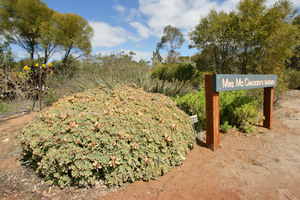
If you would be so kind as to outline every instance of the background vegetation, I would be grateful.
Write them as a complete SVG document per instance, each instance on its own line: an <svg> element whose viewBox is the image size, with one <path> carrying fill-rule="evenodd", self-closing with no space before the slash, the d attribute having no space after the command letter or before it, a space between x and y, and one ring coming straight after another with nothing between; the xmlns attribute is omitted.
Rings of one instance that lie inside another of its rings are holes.
<svg viewBox="0 0 300 200"><path fill-rule="evenodd" d="M121 52L107 56L91 55L91 39L93 31L84 18L75 14L57 12L51 9L42 0L0 0L0 33L4 39L0 41L0 73L1 101L2 113L9 112L8 106L17 100L29 101L33 99L38 81L37 55L42 54L40 65L42 69L42 84L51 88L44 92L44 105L50 105L62 96L79 92L104 84L111 88L119 84L133 84L150 92L158 92L179 99L185 95L201 90L204 85L204 75L215 73L270 74L278 74L279 82L275 92L275 100L288 88L299 88L299 32L300 17L296 15L296 11L288 1L278 1L268 7L265 0L241 0L237 5L236 9L228 13L221 11L212 10L207 16L202 17L198 24L189 34L191 41L190 48L196 48L200 52L190 57L182 57L178 51L182 45L184 40L183 35L178 28L168 25L164 28L164 34L153 53L152 65L142 60L138 62L133 60L134 51L127 55ZM29 59L16 62L9 46L11 44L18 45L28 52ZM55 60L49 65L41 66L47 63L53 54L58 51L63 52L62 60ZM261 105L261 92L253 90L246 93L258 101L258 105ZM168 51L168 56L164 61L158 50L163 49Z"/></svg>

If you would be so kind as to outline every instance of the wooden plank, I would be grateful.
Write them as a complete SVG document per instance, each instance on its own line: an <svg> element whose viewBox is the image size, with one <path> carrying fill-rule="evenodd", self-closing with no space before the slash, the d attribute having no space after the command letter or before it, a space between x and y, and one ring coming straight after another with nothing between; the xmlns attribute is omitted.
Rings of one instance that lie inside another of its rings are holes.
<svg viewBox="0 0 300 200"><path fill-rule="evenodd" d="M219 133L220 128L220 124L219 103L219 93L217 92L213 92L213 75L207 75L205 76L206 106L206 146L214 151L218 150L219 149L220 137L220 131Z"/></svg>
<svg viewBox="0 0 300 200"><path fill-rule="evenodd" d="M263 110L263 114L265 118L265 120L263 122L263 127L270 129L271 129L272 125L273 113L273 106L274 92L274 88L272 87L267 87L269 88L264 88L264 97Z"/></svg>

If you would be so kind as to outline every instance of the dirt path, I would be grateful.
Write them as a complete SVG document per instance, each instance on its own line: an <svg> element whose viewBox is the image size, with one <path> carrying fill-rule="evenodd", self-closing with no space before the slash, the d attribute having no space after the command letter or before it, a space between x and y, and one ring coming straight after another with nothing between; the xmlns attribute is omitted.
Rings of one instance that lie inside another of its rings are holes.
<svg viewBox="0 0 300 200"><path fill-rule="evenodd" d="M300 123L300 90L290 90L281 100L275 110L272 130L258 127L258 132L247 137L235 130L221 136L221 149L215 153L204 147L201 142L189 153L183 165L172 169L168 174L148 182L139 181L117 189L107 189L100 184L94 188L86 189L67 188L63 191L55 187L49 188L30 170L20 166L18 161L20 152L17 136L20 129L32 119L36 113L0 124L0 198L7 199L112 199L210 199L300 199L300 133L299 129Z"/></svg>

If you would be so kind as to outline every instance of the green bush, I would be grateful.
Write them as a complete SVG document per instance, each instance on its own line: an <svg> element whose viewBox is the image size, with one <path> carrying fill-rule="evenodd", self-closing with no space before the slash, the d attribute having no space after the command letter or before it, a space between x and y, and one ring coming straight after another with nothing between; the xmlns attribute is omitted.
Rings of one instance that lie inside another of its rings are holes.
<svg viewBox="0 0 300 200"><path fill-rule="evenodd" d="M163 95L146 93L141 89L125 86L118 86L113 91L101 85L101 87L60 99L49 109L45 111L23 130L21 136L21 144L23 151L23 158L45 178L48 184L63 187L70 185L81 186L92 185L99 179L103 179L108 186L119 185L125 182L139 180L148 180L153 179L168 172L172 166L180 165L183 161L188 150L194 147L195 141L189 116L177 107L175 102Z"/></svg>
<svg viewBox="0 0 300 200"><path fill-rule="evenodd" d="M284 73L286 73L286 79L288 80L286 80L288 84L288 88L291 89L295 89L300 88L300 71L294 70L288 70Z"/></svg>
<svg viewBox="0 0 300 200"><path fill-rule="evenodd" d="M153 78L157 78L161 80L166 80L171 81L175 80L182 81L190 81L194 86L199 87L199 76L198 72L195 67L191 64L187 63L183 63L175 64L168 63L156 68L150 73Z"/></svg>
<svg viewBox="0 0 300 200"><path fill-rule="evenodd" d="M258 116L258 104L256 100L246 95L246 91L241 90L239 91L221 92L219 98L220 120L220 125L227 129L227 124L231 126L236 126L240 130L247 133L252 131L254 127L254 124L260 120ZM196 124L196 128L198 131L206 129L206 112L205 93L205 89L201 88L200 87L200 91L195 94L189 94L182 97L178 97L174 99L179 107L180 108L190 115L198 115L199 122Z"/></svg>
<svg viewBox="0 0 300 200"><path fill-rule="evenodd" d="M232 128L231 124L230 126L226 120L221 126L220 124L220 131L224 133L228 133L228 131Z"/></svg>
<svg viewBox="0 0 300 200"><path fill-rule="evenodd" d="M185 82L176 80L170 81L172 82L165 80L161 80L157 78L151 78L149 74L144 74L144 75L139 77L141 78L136 83L137 86L143 88L145 91L153 93L158 93L163 94L167 96L174 97L179 96L183 96L192 92L193 91L193 87L191 86L189 82Z"/></svg>
<svg viewBox="0 0 300 200"><path fill-rule="evenodd" d="M3 115L9 112L10 112L11 108L11 107L8 101L0 101L0 115Z"/></svg>
<svg viewBox="0 0 300 200"><path fill-rule="evenodd" d="M221 124L222 124L227 121L230 125L235 126L241 131L248 133L254 131L254 125L260 121L259 117L258 106L258 102L254 99L246 95L246 91L231 91L233 92L229 92L221 93L220 102L220 108Z"/></svg>
<svg viewBox="0 0 300 200"><path fill-rule="evenodd" d="M205 99L205 89L201 88L200 87L200 91L196 93L194 93L188 94L182 97L177 96L177 97L173 99L176 101L178 107L185 111L187 114L192 115L196 115L197 113L199 121L195 124L195 126L198 131L203 130L205 129L206 125L206 109L205 104L206 106Z"/></svg>

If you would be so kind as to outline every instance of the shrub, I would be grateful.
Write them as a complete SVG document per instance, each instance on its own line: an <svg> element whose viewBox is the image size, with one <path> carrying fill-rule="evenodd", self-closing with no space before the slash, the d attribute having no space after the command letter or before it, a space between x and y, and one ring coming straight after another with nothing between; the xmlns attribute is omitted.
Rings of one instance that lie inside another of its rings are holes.
<svg viewBox="0 0 300 200"><path fill-rule="evenodd" d="M0 115L3 115L9 112L10 112L11 108L8 101L1 101L0 104Z"/></svg>
<svg viewBox="0 0 300 200"><path fill-rule="evenodd" d="M286 82L288 83L288 88L291 89L295 89L300 88L300 71L294 70L286 70L286 80L287 78Z"/></svg>
<svg viewBox="0 0 300 200"><path fill-rule="evenodd" d="M249 133L253 131L255 126L254 125L260 121L259 116L258 109L258 104L256 100L246 95L246 91L231 91L233 92L222 93L222 98L220 98L220 102L222 102L222 105L220 110L221 120L221 124L222 124L227 121L230 125L235 126L241 131L246 132L244 133Z"/></svg>
<svg viewBox="0 0 300 200"><path fill-rule="evenodd" d="M140 78L136 83L137 86L143 88L145 91L153 93L158 93L163 94L167 96L174 97L179 96L183 96L192 92L193 91L193 87L188 83L190 82L185 82L176 80L170 81L172 82L165 80L161 80L157 78L151 78L149 74L145 74L142 76L140 76Z"/></svg>
<svg viewBox="0 0 300 200"><path fill-rule="evenodd" d="M175 80L182 81L190 81L194 86L199 87L199 76L198 72L195 67L191 64L187 63L183 63L175 64L168 63L156 68L150 73L153 78L157 78L161 80L166 80L171 81Z"/></svg>
<svg viewBox="0 0 300 200"><path fill-rule="evenodd" d="M220 122L221 126L228 128L227 124L231 126L236 126L240 130L247 133L253 130L254 124L260 120L258 117L258 105L256 100L246 95L246 91L242 90L238 91L222 92L221 91L219 100L220 118ZM178 106L190 115L198 115L199 122L196 124L196 128L198 131L206 129L206 114L205 93L205 89L201 88L200 87L200 91L195 94L189 94L182 97L178 97L174 99L177 103Z"/></svg>
<svg viewBox="0 0 300 200"><path fill-rule="evenodd" d="M199 92L195 93L188 94L182 97L177 96L177 97L173 99L177 102L177 106L183 110L188 114L191 115L196 115L197 113L199 121L195 124L195 126L198 131L203 130L205 129L206 125L206 109L205 104L206 106L205 99L205 89L201 88L200 88Z"/></svg>
<svg viewBox="0 0 300 200"><path fill-rule="evenodd" d="M80 92L103 85L112 88L116 85L121 84L129 84L133 83L142 88L146 91L156 93L161 93L170 96L175 96L177 95L182 96L188 93L192 90L192 86L188 83L181 81L171 81L155 79L151 79L149 72L149 66L142 62L138 63L132 60L130 56L122 54L113 54L109 56L103 56L99 55L90 57L76 64L78 64L76 71L69 72L72 67L63 70L63 73L56 73L48 79L48 85L50 89L45 96L48 105L50 105L56 101L64 95L69 95ZM59 63L53 63L54 69L58 68Z"/></svg>
<svg viewBox="0 0 300 200"><path fill-rule="evenodd" d="M97 179L103 179L108 186L119 185L128 181L153 179L168 172L172 166L180 165L183 161L188 150L194 147L195 141L191 124L188 116L183 111L176 107L176 103L163 95L146 93L142 90L126 86L120 86L111 91L106 87L101 87L60 99L49 109L45 111L32 123L23 130L21 136L21 145L23 149L23 158L43 176L50 185L54 184L63 187L70 185L82 186L93 185Z"/></svg>
<svg viewBox="0 0 300 200"><path fill-rule="evenodd" d="M227 132L233 127L227 123L229 122L227 121L225 121L221 126L220 124L220 128L221 132L225 133L229 133Z"/></svg>

